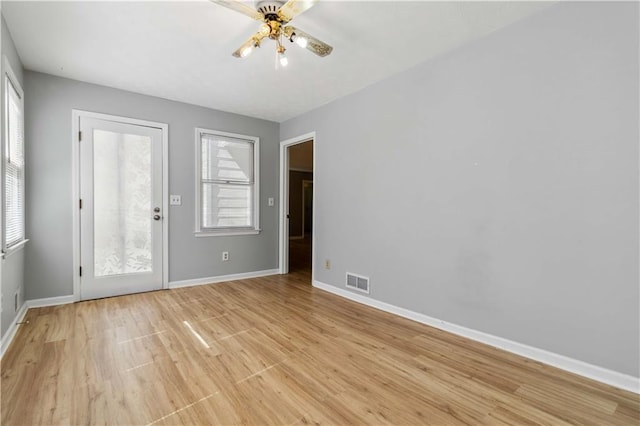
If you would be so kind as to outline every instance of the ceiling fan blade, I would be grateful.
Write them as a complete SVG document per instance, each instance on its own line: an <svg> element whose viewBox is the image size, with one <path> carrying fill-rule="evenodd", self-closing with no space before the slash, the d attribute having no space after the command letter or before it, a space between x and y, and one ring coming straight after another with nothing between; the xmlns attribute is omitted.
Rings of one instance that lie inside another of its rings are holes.
<svg viewBox="0 0 640 426"><path fill-rule="evenodd" d="M304 12L310 8L315 4L317 0L288 0L277 12L278 16L285 22L288 22L298 15Z"/></svg>
<svg viewBox="0 0 640 426"><path fill-rule="evenodd" d="M265 38L266 35L262 31L258 31L246 41L232 54L234 57L241 58L248 56L252 51L255 47L259 47L261 40Z"/></svg>
<svg viewBox="0 0 640 426"><path fill-rule="evenodd" d="M243 14L252 18L260 21L264 20L264 15L258 11L239 0L209 0L212 2L230 9Z"/></svg>
<svg viewBox="0 0 640 426"><path fill-rule="evenodd" d="M333 47L327 44L305 32L293 26L288 26L284 28L284 33L285 37L321 57L324 57L332 53ZM305 43L301 41L305 39Z"/></svg>

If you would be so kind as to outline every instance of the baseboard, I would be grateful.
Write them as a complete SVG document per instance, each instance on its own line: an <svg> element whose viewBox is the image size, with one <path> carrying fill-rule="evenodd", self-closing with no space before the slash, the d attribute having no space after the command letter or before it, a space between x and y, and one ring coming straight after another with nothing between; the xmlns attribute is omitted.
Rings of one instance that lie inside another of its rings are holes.
<svg viewBox="0 0 640 426"><path fill-rule="evenodd" d="M76 302L74 295L69 295L67 296L63 296L46 298L36 299L26 301L27 308L35 308L53 306L67 304Z"/></svg>
<svg viewBox="0 0 640 426"><path fill-rule="evenodd" d="M561 355L489 334L454 324L400 307L376 300L368 296L359 294L314 280L313 286L320 289L362 304L449 332L454 334L517 354L566 371L635 393L640 395L640 378L631 376Z"/></svg>
<svg viewBox="0 0 640 426"><path fill-rule="evenodd" d="M279 269L272 269L268 270L256 271L253 272L233 274L218 276L202 278L169 282L169 287L170 289L193 286L211 284L230 281L245 279L255 278L279 274Z"/></svg>
<svg viewBox="0 0 640 426"><path fill-rule="evenodd" d="M17 331L18 323L22 322L28 310L26 301L22 306L13 320L9 328L0 342L0 359L4 356L5 352L11 343Z"/></svg>

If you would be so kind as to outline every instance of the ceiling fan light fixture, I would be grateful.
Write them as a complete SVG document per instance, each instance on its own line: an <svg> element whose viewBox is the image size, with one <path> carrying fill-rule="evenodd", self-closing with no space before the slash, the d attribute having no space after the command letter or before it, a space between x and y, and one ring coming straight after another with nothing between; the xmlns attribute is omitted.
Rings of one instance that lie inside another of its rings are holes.
<svg viewBox="0 0 640 426"><path fill-rule="evenodd" d="M248 45L242 49L240 55L242 58L246 57L251 54L254 48L254 46L252 45Z"/></svg>
<svg viewBox="0 0 640 426"><path fill-rule="evenodd" d="M276 69L280 66L287 66L288 62L282 43L282 39L287 39L291 42L295 42L300 47L322 57L329 55L334 48L305 32L287 24L295 17L303 13L315 4L319 0L257 0L255 10L245 4L243 0L209 0L262 22L257 32L235 51L232 55L238 58L247 57L256 47L260 47L261 41L268 38L277 42Z"/></svg>
<svg viewBox="0 0 640 426"><path fill-rule="evenodd" d="M308 44L308 40L304 37L298 36L294 33L292 36L292 41L293 41L300 47L304 49L306 48Z"/></svg>
<svg viewBox="0 0 640 426"><path fill-rule="evenodd" d="M269 24L265 23L261 24L259 32L264 36L267 37L269 36L271 32L271 28Z"/></svg>
<svg viewBox="0 0 640 426"><path fill-rule="evenodd" d="M277 54L278 60L280 64L282 67L286 67L288 64L288 58L286 57L285 50L286 50L278 41Z"/></svg>
<svg viewBox="0 0 640 426"><path fill-rule="evenodd" d="M261 34L257 33L240 46L232 55L239 58L244 58L250 55L255 48L260 46L261 38Z"/></svg>
<svg viewBox="0 0 640 426"><path fill-rule="evenodd" d="M288 59L285 54L286 53L278 53L280 65L285 68L288 64Z"/></svg>

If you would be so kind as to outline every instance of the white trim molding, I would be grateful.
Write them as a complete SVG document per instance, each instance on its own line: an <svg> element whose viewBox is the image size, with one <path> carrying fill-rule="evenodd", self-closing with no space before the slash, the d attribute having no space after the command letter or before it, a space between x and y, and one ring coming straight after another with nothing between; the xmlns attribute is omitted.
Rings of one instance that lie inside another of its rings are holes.
<svg viewBox="0 0 640 426"><path fill-rule="evenodd" d="M28 309L61 305L73 303L76 301L74 295L70 295L66 296L62 296L29 300L25 302Z"/></svg>
<svg viewBox="0 0 640 426"><path fill-rule="evenodd" d="M377 300L365 295L356 293L314 280L312 285L317 288L362 304L390 313L463 337L501 349L560 369L638 394L640 394L640 378L635 377L594 365L562 355L465 327L451 323L416 312Z"/></svg>
<svg viewBox="0 0 640 426"><path fill-rule="evenodd" d="M279 273L284 274L288 273L288 253L289 231L287 215L289 210L289 196L288 192L289 172L289 165L287 149L291 146L311 141L313 142L313 171L317 170L316 161L317 137L315 131L295 137L280 142L280 147L279 158L280 162L279 212ZM314 263L316 238L315 239L316 221L312 221L312 282L315 276L315 267ZM315 192L317 189L317 176L314 174L314 193L312 209L312 217L316 217L316 199Z"/></svg>
<svg viewBox="0 0 640 426"><path fill-rule="evenodd" d="M192 279L188 280L174 281L169 282L169 287L170 289L194 286L212 284L237 280L247 279L275 275L279 274L279 269L269 269L271 270L266 270L243 273L224 275L211 277Z"/></svg>
<svg viewBox="0 0 640 426"><path fill-rule="evenodd" d="M30 241L29 239L23 239L23 240L7 249L5 252L0 253L0 259L4 259L9 257L13 254L18 252L24 249L26 243Z"/></svg>
<svg viewBox="0 0 640 426"><path fill-rule="evenodd" d="M24 319L28 310L27 303L23 303L21 307L4 336L0 342L0 358L2 358L14 338L17 331L18 326Z"/></svg>

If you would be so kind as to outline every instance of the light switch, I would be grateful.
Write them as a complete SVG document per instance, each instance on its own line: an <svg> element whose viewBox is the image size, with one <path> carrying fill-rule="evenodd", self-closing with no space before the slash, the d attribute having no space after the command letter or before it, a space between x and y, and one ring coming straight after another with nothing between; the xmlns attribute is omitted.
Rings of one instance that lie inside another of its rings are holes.
<svg viewBox="0 0 640 426"><path fill-rule="evenodd" d="M181 196L179 195L170 195L170 205L181 205Z"/></svg>
<svg viewBox="0 0 640 426"><path fill-rule="evenodd" d="M268 206L269 206L273 207L274 205L274 199L273 197L269 197L268 200Z"/></svg>

